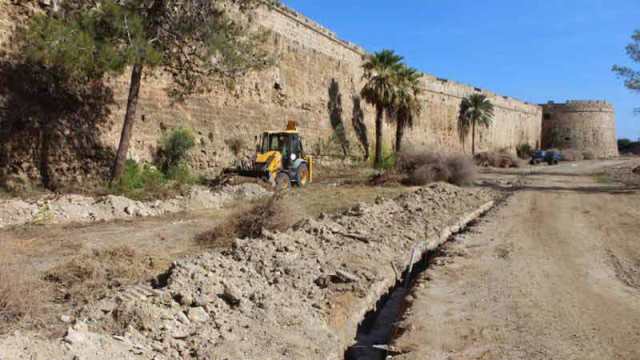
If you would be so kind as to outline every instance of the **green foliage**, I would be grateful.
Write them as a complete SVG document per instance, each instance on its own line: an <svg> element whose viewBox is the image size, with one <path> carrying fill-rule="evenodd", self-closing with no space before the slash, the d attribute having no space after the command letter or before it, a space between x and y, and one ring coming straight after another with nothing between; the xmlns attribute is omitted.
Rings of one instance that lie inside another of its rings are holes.
<svg viewBox="0 0 640 360"><path fill-rule="evenodd" d="M195 137L189 129L183 128L176 128L161 138L157 156L157 163L164 174L168 174L171 169L179 167L186 158L189 152L195 145Z"/></svg>
<svg viewBox="0 0 640 360"><path fill-rule="evenodd" d="M422 106L419 100L421 92L420 83L421 73L416 69L403 65L398 71L395 86L395 91L391 105L387 110L387 118L391 121L396 123L396 151L400 152L404 129L408 127L412 129L416 117L422 112Z"/></svg>
<svg viewBox="0 0 640 360"><path fill-rule="evenodd" d="M403 57L396 54L391 50L383 50L368 56L363 66L364 73L363 78L366 82L361 92L362 98L369 104L385 109L391 106L395 92L395 86L398 75L402 68Z"/></svg>
<svg viewBox="0 0 640 360"><path fill-rule="evenodd" d="M122 135L113 167L112 178L121 176L133 125L141 83L146 75L153 75L153 70L160 69L172 79L167 88L168 96L177 101L184 100L186 96L210 91L218 81L229 85L249 70L260 69L270 65L273 61L262 44L266 41L269 34L265 31L251 31L251 16L255 8L262 5L271 6L277 5L277 1L247 0L220 0L212 1L190 0L104 0L100 1L64 0L60 11L48 14L36 15L23 33L24 53L29 61L41 63L52 69L63 69L81 83L105 78L109 75L120 75L128 66L132 68L128 104L124 119Z"/></svg>
<svg viewBox="0 0 640 360"><path fill-rule="evenodd" d="M460 118L465 125L462 127L468 130L472 124L479 126L487 127L490 126L494 116L494 107L490 100L483 94L471 94L463 99L460 108Z"/></svg>
<svg viewBox="0 0 640 360"><path fill-rule="evenodd" d="M379 166L375 166L375 164L372 160L372 166L376 167L379 170L389 170L395 168L398 156L398 155L392 148L385 144L383 144L382 149L382 153L381 162Z"/></svg>
<svg viewBox="0 0 640 360"><path fill-rule="evenodd" d="M376 108L376 138L375 167L385 167L381 146L378 142L382 141L382 128L381 123L385 114L388 121L396 124L396 151L400 151L405 128L414 126L415 119L422 112L422 105L419 100L421 91L420 84L421 73L417 70L406 65L402 62L403 58L390 50L383 50L368 57L363 65L365 85L361 91L361 95L364 100Z"/></svg>
<svg viewBox="0 0 640 360"><path fill-rule="evenodd" d="M160 67L172 76L173 81L167 90L176 100L188 95L209 90L214 77L232 80L250 69L263 67L271 63L271 59L260 45L266 38L264 33L252 33L249 29L248 14L259 4L259 0L183 1L179 0L159 1L136 0L126 1L105 0L99 2L75 0L69 0L62 3L63 10L55 14L41 14L33 17L24 34L24 51L28 58L50 66L63 68L80 79L97 79L109 74L121 74L128 66L139 64L145 67ZM241 12L231 15L234 7Z"/></svg>
<svg viewBox="0 0 640 360"><path fill-rule="evenodd" d="M528 144L526 143L523 144L521 144L516 147L517 156L522 159L527 159L531 156L533 148Z"/></svg>
<svg viewBox="0 0 640 360"><path fill-rule="evenodd" d="M624 139L619 139L617 143L618 145L619 152L622 154L633 153L638 154L640 151L640 140L638 141L633 141L629 139L626 139L622 138Z"/></svg>
<svg viewBox="0 0 640 360"><path fill-rule="evenodd" d="M363 64L363 79L365 83L361 91L361 97L368 103L372 105L376 108L376 136L374 166L380 169L383 165L382 142L383 121L384 113L389 111L393 102L398 75L403 66L402 63L403 58L395 53L391 50L383 50L368 56Z"/></svg>
<svg viewBox="0 0 640 360"><path fill-rule="evenodd" d="M27 58L52 67L61 68L78 80L100 79L106 74L120 74L130 65L137 63L155 66L161 63L162 53L145 39L146 24L144 19L133 6L121 5L114 1L106 0L98 7L93 7L88 3L77 9L68 9L63 16L55 16L40 14L33 17L25 32L25 42L24 51Z"/></svg>
<svg viewBox="0 0 640 360"><path fill-rule="evenodd" d="M117 181L112 184L112 192L123 195L135 199L143 199L152 198L161 191L167 182L166 176L155 167L146 163L141 166L134 159L127 160L123 174Z"/></svg>
<svg viewBox="0 0 640 360"><path fill-rule="evenodd" d="M618 148L621 150L627 148L631 146L633 142L630 139L624 138L620 139L618 139L617 142Z"/></svg>
<svg viewBox="0 0 640 360"><path fill-rule="evenodd" d="M166 173L161 171L156 167L148 163L139 164L135 160L129 159L126 163L124 172L118 180L111 184L111 192L134 199L141 200L147 200L170 197L181 193L192 185L200 181L197 177L193 176L188 165L184 163L168 168Z"/></svg>
<svg viewBox="0 0 640 360"><path fill-rule="evenodd" d="M460 110L458 120L458 125L459 136L461 140L465 139L471 129L472 137L472 153L475 154L475 130L478 126L485 127L485 128L490 126L493 120L494 114L494 106L488 98L483 94L478 94L474 93L463 98L460 106Z"/></svg>
<svg viewBox="0 0 640 360"><path fill-rule="evenodd" d="M624 79L624 83L627 88L634 91L640 91L640 71L635 70L629 67L625 66L613 65L612 71L616 73L620 78ZM632 42L626 47L626 51L629 57L636 63L640 63L640 30L636 30L632 36Z"/></svg>
<svg viewBox="0 0 640 360"><path fill-rule="evenodd" d="M181 163L177 165L169 168L165 175L167 179L175 181L177 184L186 185L190 185L199 181L191 173L190 167L185 163Z"/></svg>

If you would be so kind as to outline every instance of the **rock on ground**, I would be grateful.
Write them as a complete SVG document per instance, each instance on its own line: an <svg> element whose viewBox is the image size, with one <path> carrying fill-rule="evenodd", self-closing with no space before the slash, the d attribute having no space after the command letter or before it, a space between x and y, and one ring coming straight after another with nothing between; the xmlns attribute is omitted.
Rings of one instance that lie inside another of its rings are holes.
<svg viewBox="0 0 640 360"><path fill-rule="evenodd" d="M115 350L109 341L103 344L100 340L115 334L126 344L135 344L140 359L343 359L345 348L351 344L361 318L396 281L395 269L405 269L413 248L424 243L436 244L441 233L460 218L492 200L494 194L487 190L465 189L446 184L435 184L390 200L381 200L373 205L360 204L341 213L302 221L285 233L268 233L258 239L237 239L230 250L207 252L175 261L165 275L166 284L130 301L127 296L119 296L114 309L110 310L99 304L88 306L79 318L90 325L92 336L84 336L91 343L88 348L101 347L102 354L94 359L113 359ZM0 341L0 349L7 343ZM0 351L0 358L8 357ZM33 335L22 335L18 340Z"/></svg>
<svg viewBox="0 0 640 360"><path fill-rule="evenodd" d="M247 183L235 186L226 186L219 190L213 190L203 187L197 186L192 189L188 195L162 201L158 200L145 202L137 201L121 196L108 195L97 199L81 195L73 194L49 196L33 201L14 199L0 201L0 228L8 226L28 224L32 223L43 224L53 224L104 221L137 217L156 216L184 211L221 208L224 204L237 199L250 199L270 195L268 191L256 184Z"/></svg>

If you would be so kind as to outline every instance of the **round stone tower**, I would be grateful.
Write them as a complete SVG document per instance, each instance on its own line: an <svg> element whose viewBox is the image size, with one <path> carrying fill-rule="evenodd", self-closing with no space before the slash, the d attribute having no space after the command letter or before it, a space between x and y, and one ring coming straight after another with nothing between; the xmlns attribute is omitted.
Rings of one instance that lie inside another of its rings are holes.
<svg viewBox="0 0 640 360"><path fill-rule="evenodd" d="M590 152L597 158L610 158L619 156L617 145L615 112L613 106L605 101L567 101L566 103L558 104L551 102L543 105L542 138L542 148L572 149L577 151Z"/></svg>

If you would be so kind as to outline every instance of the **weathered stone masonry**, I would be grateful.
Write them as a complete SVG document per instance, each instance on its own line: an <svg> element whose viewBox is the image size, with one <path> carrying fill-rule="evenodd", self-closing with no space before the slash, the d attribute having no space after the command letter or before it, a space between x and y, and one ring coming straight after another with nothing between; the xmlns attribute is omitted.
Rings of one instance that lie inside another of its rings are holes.
<svg viewBox="0 0 640 360"><path fill-rule="evenodd" d="M314 144L331 136L333 130L328 111L329 90L333 83L337 85L342 106L342 120L352 147L359 148L352 126L353 99L362 87L361 62L366 52L357 46L339 39L331 32L296 12L284 8L271 11L262 8L257 17L257 22L273 33L270 45L279 59L278 64L271 69L249 75L232 91L221 87L209 95L188 100L185 104L172 106L163 91L162 82L144 83L140 113L142 120L137 124L132 154L135 158L148 158L163 129L183 124L196 130L201 141L198 156L194 156L194 164L199 170L216 169L229 163L231 155L224 141L241 135L249 139L263 130L282 128L288 119L298 120L308 148L314 149ZM423 81L425 109L415 128L407 132L407 141L414 144L434 146L447 151L463 151L457 130L457 117L462 97L479 91L489 95L496 106L496 122L488 129L479 132L478 150L514 149L518 144L527 143L533 146L539 145L541 130L541 108L537 106L454 82L425 75ZM370 142L373 138L374 110L363 104ZM119 103L125 104L126 84L125 79L118 88ZM115 145L120 130L116 125L106 140ZM390 148L394 127L389 126L384 130ZM124 109L124 105L114 114L116 123L120 122ZM466 141L466 152L470 150L470 141Z"/></svg>
<svg viewBox="0 0 640 360"><path fill-rule="evenodd" d="M606 158L619 156L616 139L615 113L612 105L604 101L569 101L563 104L549 103L543 105L542 139L544 148L567 148L582 151L589 151L599 158Z"/></svg>
<svg viewBox="0 0 640 360"><path fill-rule="evenodd" d="M227 165L233 157L225 142L236 137L243 137L248 141L249 149L254 136L265 130L283 128L287 120L298 120L308 150L315 150L316 144L329 138L335 125L330 120L328 104L331 95L340 105L338 114L353 149L360 149L353 130L352 119L354 100L363 84L361 66L365 51L356 45L339 39L335 34L298 13L285 8L270 10L262 8L256 18L256 23L271 32L269 47L278 59L277 65L258 73L252 73L240 80L234 88L218 87L210 94L191 98L180 104L172 104L165 93L166 81L163 77L149 79L143 83L137 122L135 127L130 156L137 159L150 159L163 132L177 126L185 126L193 129L198 138L198 146L192 157L192 164L197 171L214 172ZM475 92L487 94L496 107L495 121L489 129L479 131L477 146L480 151L506 149L513 152L517 145L527 143L534 147L542 144L542 107L452 81L425 75L423 79L424 110L417 122L417 126L406 133L408 143L431 146L446 151L470 151L470 141L466 141L466 149L462 148L457 129L457 117L462 97ZM117 103L111 115L113 126L103 131L104 144L115 148L120 134L120 127L124 113L128 86L128 75L113 82ZM363 104L370 143L373 143L374 110ZM390 148L393 137L393 126L386 126L385 138ZM5 40L8 32L0 28L0 48ZM15 6L0 0L0 7ZM11 22L0 17L0 25Z"/></svg>

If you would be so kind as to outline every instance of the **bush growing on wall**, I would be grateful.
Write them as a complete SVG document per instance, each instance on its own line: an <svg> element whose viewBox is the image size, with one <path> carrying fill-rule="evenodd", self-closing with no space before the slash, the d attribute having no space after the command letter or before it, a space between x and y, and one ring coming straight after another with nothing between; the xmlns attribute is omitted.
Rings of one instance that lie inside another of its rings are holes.
<svg viewBox="0 0 640 360"><path fill-rule="evenodd" d="M195 145L195 137L189 129L183 128L176 128L161 139L157 155L157 163L162 171L163 174L167 175L184 162L189 152Z"/></svg>

